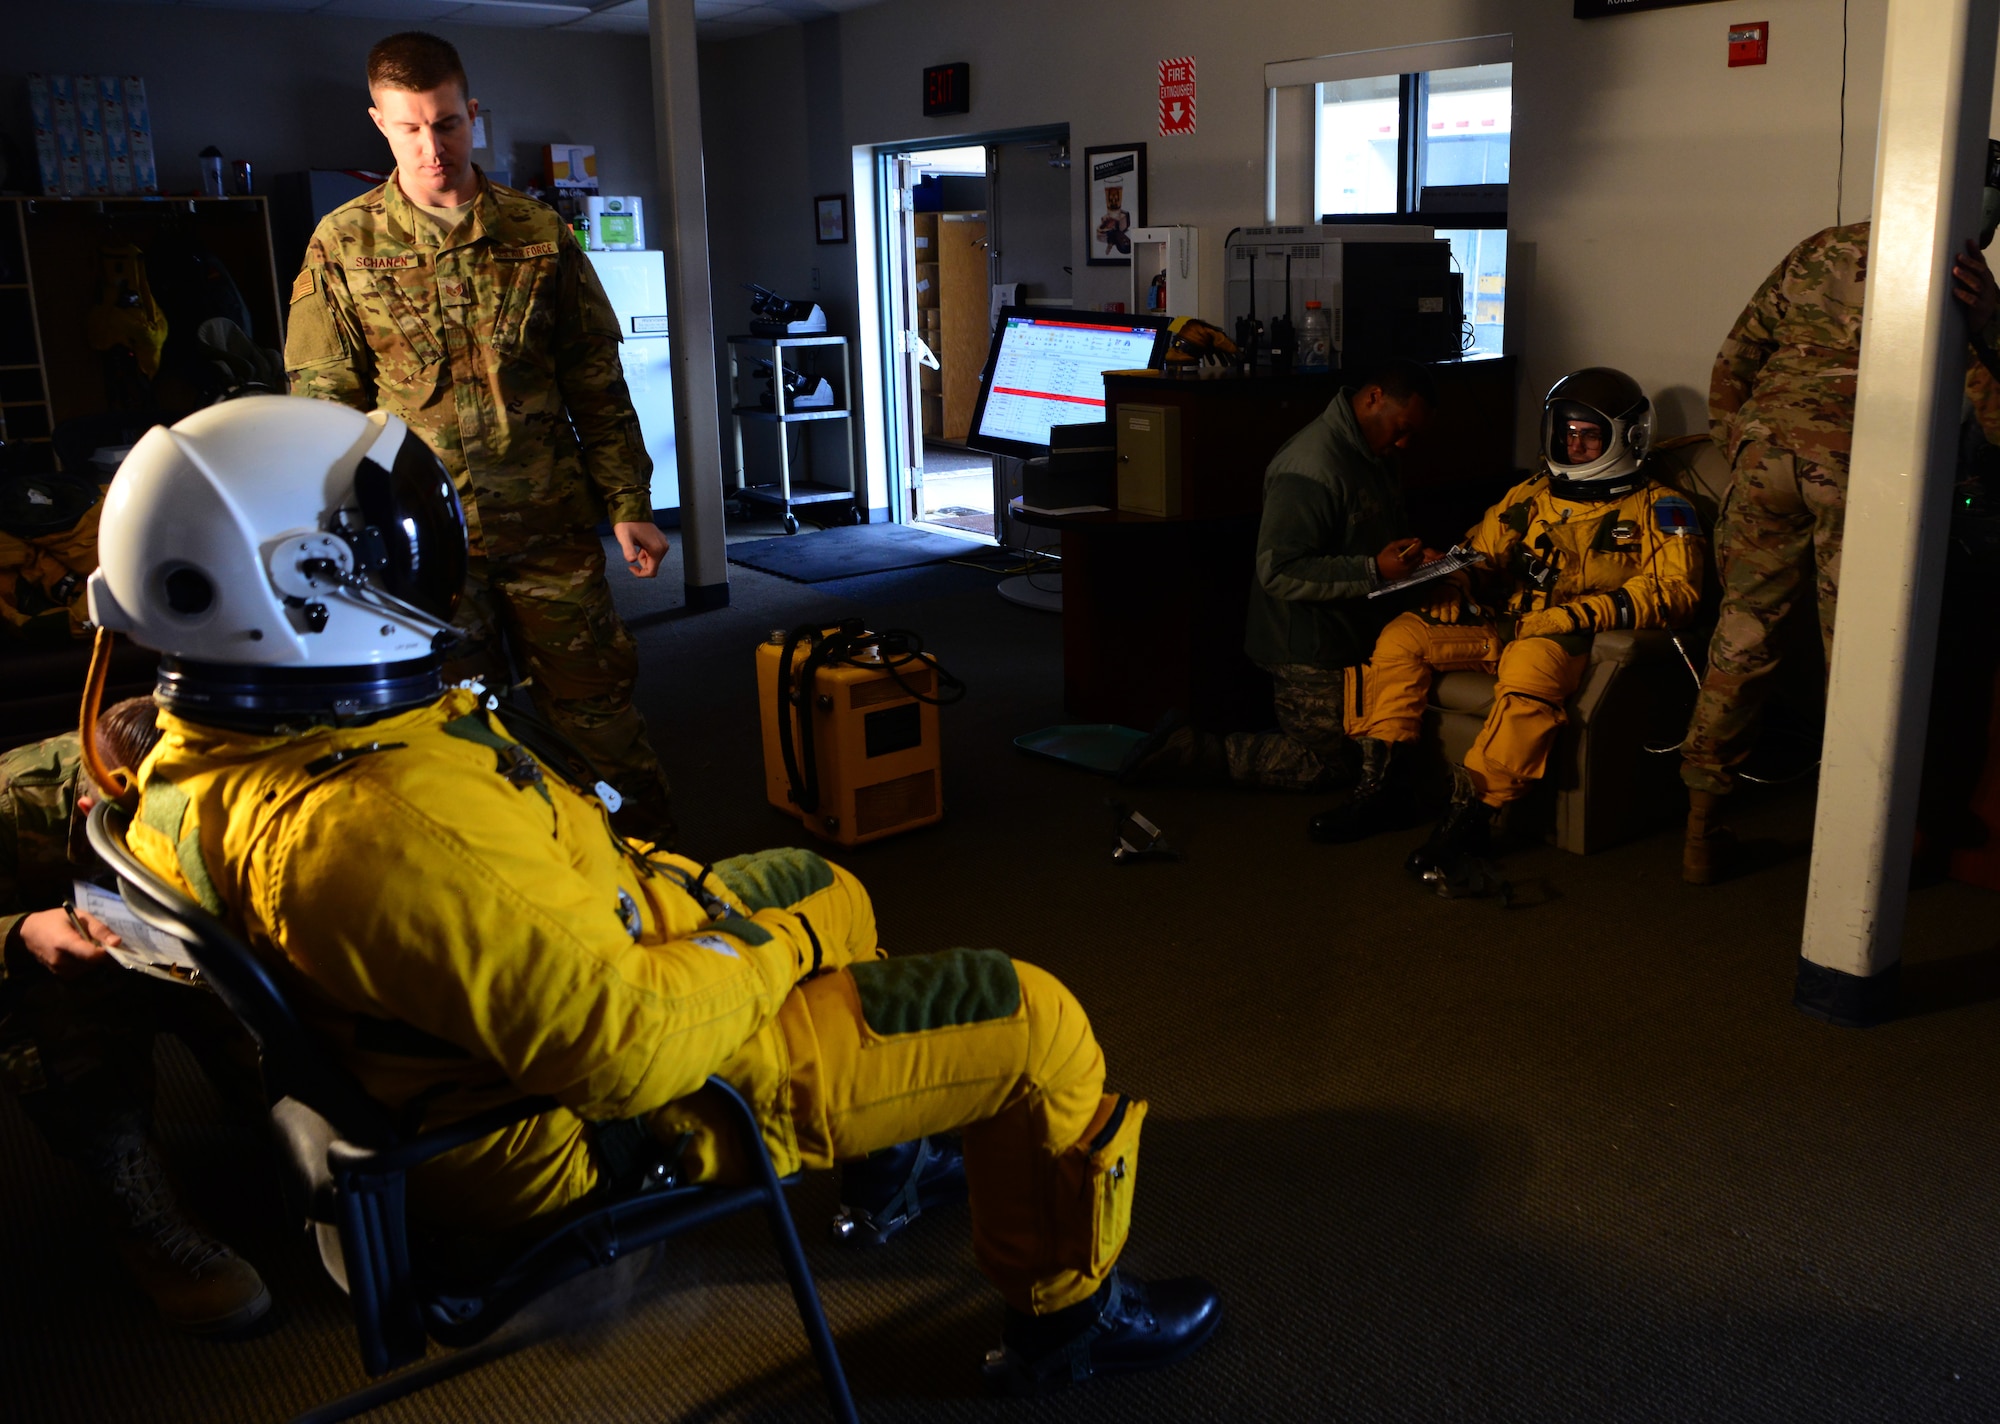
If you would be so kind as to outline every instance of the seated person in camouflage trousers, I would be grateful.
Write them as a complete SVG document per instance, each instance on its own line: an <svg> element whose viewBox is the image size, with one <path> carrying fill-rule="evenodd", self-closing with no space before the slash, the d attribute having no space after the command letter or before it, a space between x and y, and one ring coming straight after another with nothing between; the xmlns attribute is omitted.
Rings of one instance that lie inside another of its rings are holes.
<svg viewBox="0 0 2000 1424"><path fill-rule="evenodd" d="M255 1269L192 1221L179 1204L150 1129L154 1092L154 1036L171 1031L191 1049L225 1099L263 1109L254 1049L229 1012L206 990L175 985L119 967L104 951L117 937L86 911L67 912L72 880L102 869L83 838L83 821L99 793L81 769L79 739L73 732L0 756L0 920L6 949L0 961L0 1075L51 1147L85 1172L125 1263L169 1323L195 1332L220 1331L248 1325L268 1311L271 1297ZM127 765L135 765L159 738L151 699L130 699L103 712L98 739Z"/></svg>
<svg viewBox="0 0 2000 1424"><path fill-rule="evenodd" d="M1395 611L1388 600L1369 600L1369 591L1412 572L1422 559L1422 542L1413 536L1394 460L1436 408L1435 384L1426 367L1398 360L1359 377L1340 392L1319 417L1284 444L1267 467L1246 633L1246 653L1272 676L1276 730L1220 736L1197 730L1173 713L1128 757L1120 778L1129 783L1183 781L1304 792L1331 792L1352 784L1358 758L1342 724L1343 671L1366 659L1377 633Z"/></svg>
<svg viewBox="0 0 2000 1424"><path fill-rule="evenodd" d="M1485 558L1476 583L1461 570L1422 611L1400 614L1381 632L1372 657L1350 683L1346 724L1362 750L1362 777L1350 802L1314 819L1315 839L1348 842L1400 824L1409 814L1410 754L1420 731L1431 682L1436 672L1476 668L1497 676L1493 706L1462 767L1455 767L1453 800L1427 842L1406 863L1412 874L1451 873L1463 857L1485 848L1493 812L1521 798L1543 773L1569 698L1580 684L1593 637L1602 630L1680 626L1698 606L1706 553L1694 508L1684 497L1652 481L1644 465L1650 436L1651 403L1633 379L1610 368L1587 368L1559 380L1544 402L1542 472L1508 493L1467 536L1467 545Z"/></svg>
<svg viewBox="0 0 2000 1424"><path fill-rule="evenodd" d="M561 1106L417 1169L410 1184L413 1212L459 1229L494 1234L583 1201L636 1145L687 1181L739 1180L743 1167L703 1085L719 1074L743 1090L780 1173L856 1159L916 1138L962 1129L975 1255L1008 1306L994 1383L1028 1393L1171 1362L1202 1344L1220 1320L1216 1292L1197 1278L1145 1284L1117 1270L1128 1227L1145 1102L1105 1090L1104 1058L1076 998L1050 974L990 949L884 959L870 899L854 877L805 851L777 851L707 865L615 834L600 800L561 781L440 672L467 557L463 519L446 470L399 419L309 400L255 396L212 407L139 441L107 496L100 567L89 586L94 619L162 652L162 743L141 768L132 852L236 929L256 953L293 971L300 1014L372 1097L427 1129L532 1093ZM316 576L325 592L313 620L297 617L282 591ZM191 624L173 599L214 610ZM239 453L284 451L283 469ZM177 590L153 576L172 554Z"/></svg>

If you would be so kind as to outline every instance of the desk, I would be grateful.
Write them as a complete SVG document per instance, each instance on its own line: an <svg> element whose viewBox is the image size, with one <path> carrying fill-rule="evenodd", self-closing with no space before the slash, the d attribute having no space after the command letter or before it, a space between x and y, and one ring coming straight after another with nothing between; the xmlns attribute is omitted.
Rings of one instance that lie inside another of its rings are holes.
<svg viewBox="0 0 2000 1424"><path fill-rule="evenodd" d="M1025 511L1017 498L1007 508L1022 524L1060 532L1063 570L1064 706L1074 719L1149 729L1170 709L1180 708L1208 731L1253 730L1273 725L1268 677L1242 653L1265 468L1280 446L1323 411L1340 389L1337 375L1257 377L1203 381L1111 373L1105 377L1107 415L1123 402L1179 407L1183 514L1169 519L1120 512L1053 516ZM1506 490L1512 471L1515 362L1503 357L1436 364L1441 397L1439 414L1402 460L1415 529L1437 547L1448 547Z"/></svg>
<svg viewBox="0 0 2000 1424"><path fill-rule="evenodd" d="M1148 730L1168 708L1184 708L1203 728L1245 730L1271 725L1270 684L1242 650L1258 520L1256 515L1166 519L1115 512L1053 516L1025 510L1017 497L1008 506L1011 516L1029 526L1057 530L1061 536L1065 710L1081 722L1109 722Z"/></svg>

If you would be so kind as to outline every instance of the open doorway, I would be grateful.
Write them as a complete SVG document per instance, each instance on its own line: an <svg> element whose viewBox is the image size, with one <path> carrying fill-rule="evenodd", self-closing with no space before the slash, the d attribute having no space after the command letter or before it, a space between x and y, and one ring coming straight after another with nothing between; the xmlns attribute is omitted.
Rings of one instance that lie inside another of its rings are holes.
<svg viewBox="0 0 2000 1424"><path fill-rule="evenodd" d="M902 146L878 151L887 210L879 227L880 263L893 299L883 303L884 347L891 357L890 399L900 408L886 424L890 437L891 504L903 522L999 541L1006 500L991 457L967 446L980 375L989 350L995 312L1005 301L1056 306L1070 304L1070 182L1066 128L994 135L945 147Z"/></svg>

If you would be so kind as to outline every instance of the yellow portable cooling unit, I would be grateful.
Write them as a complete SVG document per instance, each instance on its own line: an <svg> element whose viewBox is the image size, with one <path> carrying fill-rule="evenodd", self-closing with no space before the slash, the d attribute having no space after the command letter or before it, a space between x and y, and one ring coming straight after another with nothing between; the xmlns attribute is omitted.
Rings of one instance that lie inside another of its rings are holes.
<svg viewBox="0 0 2000 1424"><path fill-rule="evenodd" d="M767 797L773 806L796 816L814 833L847 846L867 842L937 822L942 816L938 706L963 696L964 686L922 650L915 635L899 631L872 633L853 625L774 631L756 652Z"/></svg>

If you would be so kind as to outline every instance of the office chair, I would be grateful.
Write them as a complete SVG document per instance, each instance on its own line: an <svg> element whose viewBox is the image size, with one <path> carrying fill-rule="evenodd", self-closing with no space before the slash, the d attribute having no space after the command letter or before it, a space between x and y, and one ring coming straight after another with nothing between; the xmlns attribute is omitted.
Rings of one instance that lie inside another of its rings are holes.
<svg viewBox="0 0 2000 1424"><path fill-rule="evenodd" d="M756 1179L748 1186L688 1186L675 1183L664 1159L645 1165L637 1185L618 1193L601 1189L524 1248L510 1236L507 1260L482 1268L443 1264L406 1213L406 1175L419 1164L558 1106L548 1097L521 1098L435 1130L408 1135L308 1033L276 976L223 924L158 878L133 855L126 840L129 818L108 802L99 802L86 823L91 847L116 875L126 904L139 920L185 944L207 982L259 1044L280 1150L299 1183L310 1220L336 1226L361 1357L369 1375L380 1376L422 1360L431 1339L453 1351L308 1412L298 1424L330 1424L423 1389L529 1342L491 1338L503 1324L538 1295L589 1270L739 1211L764 1207L834 1414L847 1424L858 1417L782 1188L751 1108L732 1085L712 1076L707 1083L739 1137Z"/></svg>

